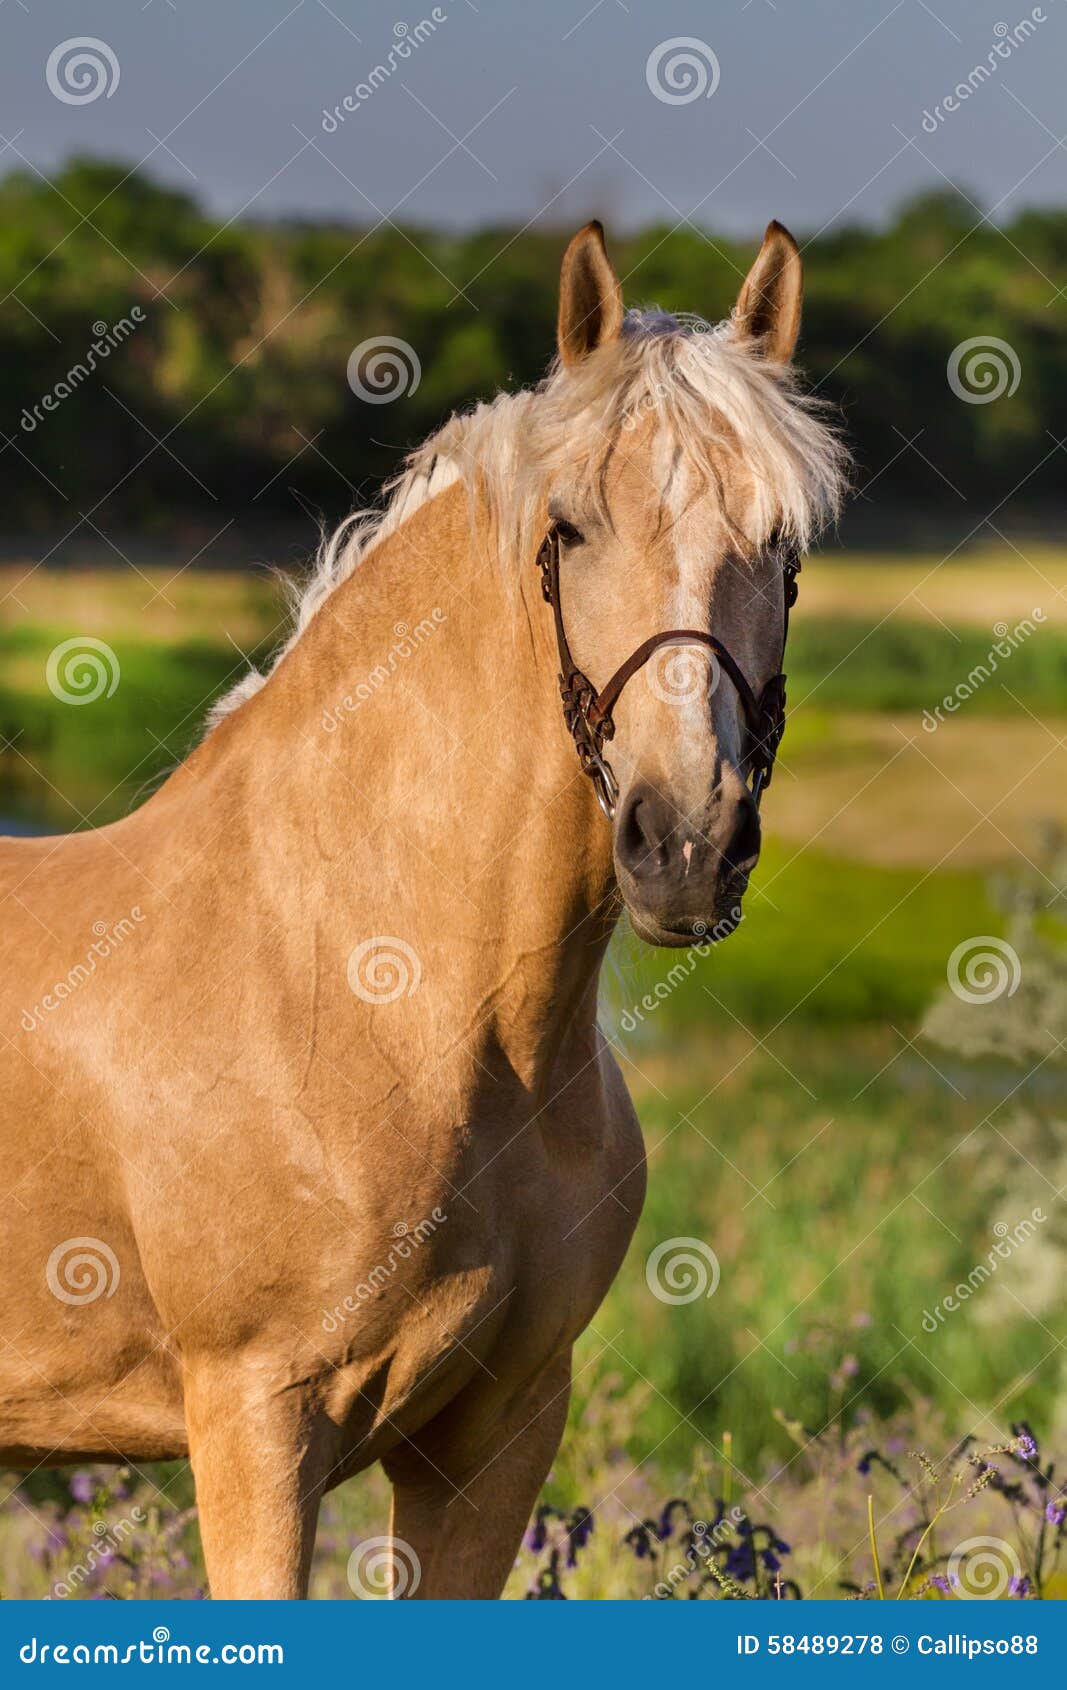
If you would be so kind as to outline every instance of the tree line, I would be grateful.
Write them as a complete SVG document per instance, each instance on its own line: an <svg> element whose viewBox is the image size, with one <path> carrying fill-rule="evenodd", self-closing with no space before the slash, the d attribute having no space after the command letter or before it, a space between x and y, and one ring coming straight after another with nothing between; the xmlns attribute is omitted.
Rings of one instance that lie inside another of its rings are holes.
<svg viewBox="0 0 1067 1690"><path fill-rule="evenodd" d="M562 229L489 227L470 233L287 221L223 223L206 215L194 198L112 162L76 157L48 182L22 169L0 180L0 338L5 376L0 482L6 529L54 531L88 510L101 529L115 523L161 532L195 514L294 515L294 497L332 519L369 495L399 458L456 407L539 377L553 346ZM835 225L805 242L806 304L800 356L807 384L839 408L864 487L877 505L974 506L975 519L1003 499L1054 509L1063 492L1067 401L1067 210L1027 209L995 227L961 194L944 190L910 201L883 228ZM610 239L628 301L722 318L728 311L756 247L707 232L662 226ZM392 381L404 390L388 404L375 403Z"/></svg>

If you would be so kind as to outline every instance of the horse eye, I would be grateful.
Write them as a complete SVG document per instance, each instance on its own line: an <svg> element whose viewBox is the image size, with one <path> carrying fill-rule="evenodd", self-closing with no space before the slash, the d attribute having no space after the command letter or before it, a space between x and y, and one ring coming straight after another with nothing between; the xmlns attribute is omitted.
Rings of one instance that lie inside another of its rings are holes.
<svg viewBox="0 0 1067 1690"><path fill-rule="evenodd" d="M567 546L576 546L582 544L584 540L584 535L576 526L565 520L557 518L554 521L554 528L562 543Z"/></svg>

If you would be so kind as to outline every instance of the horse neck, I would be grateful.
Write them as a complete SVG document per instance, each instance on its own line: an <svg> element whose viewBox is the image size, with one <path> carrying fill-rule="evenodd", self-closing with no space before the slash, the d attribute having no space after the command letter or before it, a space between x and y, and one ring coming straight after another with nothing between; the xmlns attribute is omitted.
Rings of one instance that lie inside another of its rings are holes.
<svg viewBox="0 0 1067 1690"><path fill-rule="evenodd" d="M515 1070L529 1080L553 1061L564 1033L592 1030L598 971L614 920L611 838L562 725L550 623L531 558L528 581L516 582L477 546L466 491L458 485L436 497L372 550L351 577L332 592L262 690L211 736L241 767L233 786L251 828L250 859L290 862L304 902L355 941L382 935L401 939L419 958L422 992L437 993L448 1017L468 1003Z"/></svg>

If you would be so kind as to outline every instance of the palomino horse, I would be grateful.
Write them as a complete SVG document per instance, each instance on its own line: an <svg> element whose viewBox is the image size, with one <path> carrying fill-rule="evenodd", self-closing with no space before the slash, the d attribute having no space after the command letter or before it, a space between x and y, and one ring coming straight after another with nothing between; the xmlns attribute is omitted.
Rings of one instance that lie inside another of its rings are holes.
<svg viewBox="0 0 1067 1690"><path fill-rule="evenodd" d="M625 310L597 223L575 236L562 263L558 361L544 383L453 419L414 456L381 514L351 518L324 551L287 644L267 676L252 675L215 711L210 733L142 808L95 833L2 842L2 1090L7 1223L0 1297L0 1462L19 1466L190 1457L211 1591L223 1598L305 1595L320 1497L346 1477L380 1461L393 1484L393 1594L496 1597L565 1427L572 1349L619 1269L643 1202L643 1143L620 1071L596 1023L597 974L620 906L647 942L677 946L728 932L759 848L758 809L745 775L765 776L777 738L787 578L782 571L839 496L838 445L788 375L801 306L801 262L792 238L773 224L727 325Z"/></svg>

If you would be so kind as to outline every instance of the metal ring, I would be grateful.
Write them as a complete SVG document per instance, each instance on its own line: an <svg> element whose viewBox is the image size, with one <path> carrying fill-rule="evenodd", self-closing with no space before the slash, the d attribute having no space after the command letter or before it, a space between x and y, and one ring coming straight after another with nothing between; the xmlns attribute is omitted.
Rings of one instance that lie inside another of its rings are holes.
<svg viewBox="0 0 1067 1690"><path fill-rule="evenodd" d="M608 820L612 820L615 814L616 802L619 795L619 788L610 765L595 751L589 750L586 770L593 782L594 789L600 808Z"/></svg>

